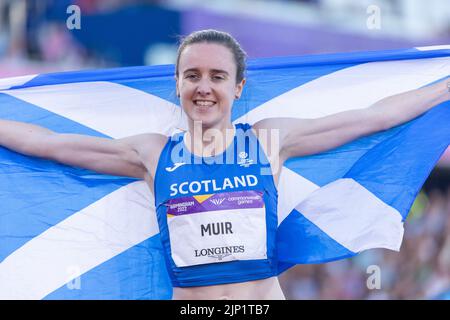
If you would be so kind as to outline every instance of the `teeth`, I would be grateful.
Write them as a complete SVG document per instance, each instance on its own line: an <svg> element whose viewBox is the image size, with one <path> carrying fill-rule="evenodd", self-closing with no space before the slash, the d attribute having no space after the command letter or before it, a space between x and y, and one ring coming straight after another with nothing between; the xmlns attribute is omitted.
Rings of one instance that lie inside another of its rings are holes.
<svg viewBox="0 0 450 320"><path fill-rule="evenodd" d="M195 104L201 106L211 106L216 102L208 101L202 101L199 100L195 101Z"/></svg>

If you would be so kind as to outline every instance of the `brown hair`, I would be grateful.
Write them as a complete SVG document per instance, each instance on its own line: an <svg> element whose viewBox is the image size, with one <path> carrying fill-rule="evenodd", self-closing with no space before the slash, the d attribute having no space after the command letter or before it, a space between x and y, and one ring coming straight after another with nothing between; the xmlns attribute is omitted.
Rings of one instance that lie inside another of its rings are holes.
<svg viewBox="0 0 450 320"><path fill-rule="evenodd" d="M182 39L178 49L177 58L175 67L176 77L178 77L179 68L178 67L181 54L186 47L193 44L200 43L213 43L220 44L230 49L234 57L236 66L237 67L236 80L237 83L241 82L244 79L246 66L246 59L247 55L238 42L228 33L221 31L211 29L207 29L194 32Z"/></svg>

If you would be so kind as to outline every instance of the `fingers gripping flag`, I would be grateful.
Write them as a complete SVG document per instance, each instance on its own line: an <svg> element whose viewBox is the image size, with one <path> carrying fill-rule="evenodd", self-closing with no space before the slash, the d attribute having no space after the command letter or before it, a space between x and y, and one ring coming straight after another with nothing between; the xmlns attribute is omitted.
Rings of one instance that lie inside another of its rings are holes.
<svg viewBox="0 0 450 320"><path fill-rule="evenodd" d="M152 195L145 182L135 179L105 175L16 153L0 147L0 299L171 299L172 289L165 267ZM450 102L446 101L420 117L400 126L359 139L333 150L312 156L289 159L284 166L279 181L278 228L279 273L296 264L325 262L348 257L370 248L384 248L399 250L403 234L403 222L415 197L432 169L450 142ZM346 110L365 108L385 97L424 86L450 75L450 46L402 50L250 60L244 94L232 108L232 121L252 123L270 117L317 118ZM0 118L33 123L61 133L75 133L112 138L119 138L147 132L154 132L169 135L179 128L186 128L186 122L175 96L174 69L173 65L45 74L0 80Z"/></svg>

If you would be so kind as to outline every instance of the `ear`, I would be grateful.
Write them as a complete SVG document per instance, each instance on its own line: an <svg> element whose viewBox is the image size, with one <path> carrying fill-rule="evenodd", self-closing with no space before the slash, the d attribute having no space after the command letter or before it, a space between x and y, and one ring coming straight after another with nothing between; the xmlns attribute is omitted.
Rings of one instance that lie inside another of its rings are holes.
<svg viewBox="0 0 450 320"><path fill-rule="evenodd" d="M240 83L236 85L235 96L236 99L239 99L242 93L244 86L246 82L246 81L245 77Z"/></svg>

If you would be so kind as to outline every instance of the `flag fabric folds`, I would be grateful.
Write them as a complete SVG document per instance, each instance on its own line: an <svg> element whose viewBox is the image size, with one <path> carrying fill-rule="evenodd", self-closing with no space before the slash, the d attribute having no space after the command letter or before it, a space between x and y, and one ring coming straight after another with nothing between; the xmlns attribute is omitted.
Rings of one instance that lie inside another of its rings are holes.
<svg viewBox="0 0 450 320"><path fill-rule="evenodd" d="M165 267L155 213L153 196L144 182L137 179L104 175L38 158L25 156L0 147L0 299L171 299L172 289ZM284 166L279 181L278 226L279 273L296 264L319 263L350 257L370 248L400 249L403 233L403 223L416 196L427 177L450 142L450 102L447 101L408 123L356 140L338 148L316 155L289 159ZM254 123L259 120L272 117L316 118L346 110L366 108L384 97L425 86L450 75L450 45L398 50L259 59L249 61L246 86L242 96L233 106L232 121ZM35 75L0 80L0 118L36 124L61 133L76 133L111 138L119 138L147 132L156 132L169 135L186 126L186 119L175 96L174 65L164 65Z"/></svg>

